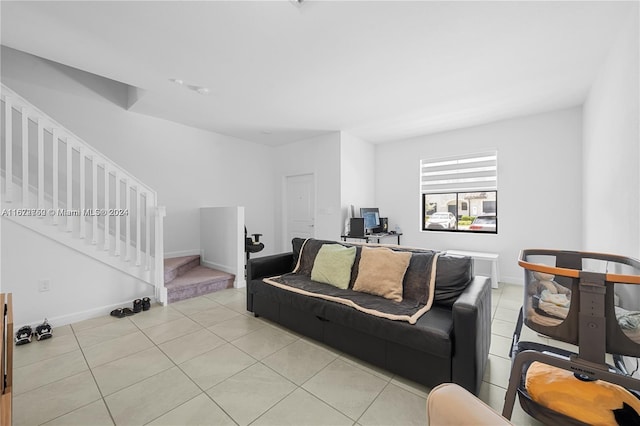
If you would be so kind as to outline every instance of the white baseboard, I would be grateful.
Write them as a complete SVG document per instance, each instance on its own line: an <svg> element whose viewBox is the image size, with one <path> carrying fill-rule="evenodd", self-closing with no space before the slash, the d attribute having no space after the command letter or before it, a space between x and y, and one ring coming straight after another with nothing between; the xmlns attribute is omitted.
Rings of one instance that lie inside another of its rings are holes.
<svg viewBox="0 0 640 426"><path fill-rule="evenodd" d="M235 269L232 267L214 262L208 261L201 258L201 265L231 274L235 275L236 273Z"/></svg>
<svg viewBox="0 0 640 426"><path fill-rule="evenodd" d="M171 252L166 252L164 253L164 257L165 259L169 258L187 256L197 255L201 255L200 249L190 249L192 250L187 250Z"/></svg>
<svg viewBox="0 0 640 426"><path fill-rule="evenodd" d="M241 288L246 287L246 281L244 276L238 276L234 268L228 265L225 265L205 260L201 258L201 265L214 269L221 271L226 272L235 276L234 284L234 288Z"/></svg>
<svg viewBox="0 0 640 426"><path fill-rule="evenodd" d="M500 281L501 283L505 283L517 285L524 286L524 278L521 276L516 277L508 276L500 276Z"/></svg>
<svg viewBox="0 0 640 426"><path fill-rule="evenodd" d="M47 318L47 320L53 328L53 333L55 337L55 328L74 323L103 316L109 315L113 309L126 307L133 308L132 303L132 299L119 303L98 307L83 311L80 311L56 317ZM28 322L27 324L34 328L42 323L42 319ZM150 298L152 302L152 308L156 301L155 297L151 294L145 296Z"/></svg>

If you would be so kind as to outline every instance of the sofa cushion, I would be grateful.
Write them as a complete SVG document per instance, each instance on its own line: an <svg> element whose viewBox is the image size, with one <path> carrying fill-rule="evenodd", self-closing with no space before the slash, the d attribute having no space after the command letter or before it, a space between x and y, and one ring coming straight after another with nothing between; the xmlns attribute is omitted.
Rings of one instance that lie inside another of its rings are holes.
<svg viewBox="0 0 640 426"><path fill-rule="evenodd" d="M324 307L322 317L330 321L351 327L362 332L432 354L444 357L451 356L452 350L453 317L450 309L435 306L420 317L414 325L403 321L390 321L384 318L377 317L351 309L347 306L332 303Z"/></svg>
<svg viewBox="0 0 640 426"><path fill-rule="evenodd" d="M396 321L405 321L411 324L415 324L419 318L431 309L432 304L422 305L411 300L396 302L379 296L347 289L340 289L334 286L314 281L307 276L296 273L288 273L282 275L263 279L263 282L291 293L299 294L309 298L313 298L340 304L365 313L372 317L378 317Z"/></svg>
<svg viewBox="0 0 640 426"><path fill-rule="evenodd" d="M324 244L319 250L313 265L311 276L312 280L332 285L342 289L347 289L349 285L351 277L351 269L355 259L356 251L356 247L346 247L339 244Z"/></svg>
<svg viewBox="0 0 640 426"><path fill-rule="evenodd" d="M432 298L433 286L431 278L431 273L435 252L431 251L413 251L410 262L404 277L403 288L403 299L410 299L422 304L426 304Z"/></svg>
<svg viewBox="0 0 640 426"><path fill-rule="evenodd" d="M451 306L464 291L473 278L473 266L472 259L468 257L449 255L444 255L438 256L436 272L435 289L434 303L447 306Z"/></svg>
<svg viewBox="0 0 640 426"><path fill-rule="evenodd" d="M402 301L403 295L403 279L412 256L410 252L396 251L383 247L363 247L359 264L357 277L352 290L380 296L398 302Z"/></svg>
<svg viewBox="0 0 640 426"><path fill-rule="evenodd" d="M269 299L280 303L284 306L291 306L300 311L308 312L323 321L330 321L375 336L441 357L450 357L452 353L453 316L450 308L434 306L418 318L415 324L403 321L393 321L354 309L346 305L308 296L304 294L289 291L256 279L253 283L253 292ZM379 303L407 310L411 303L404 301L399 304L386 299L364 293L351 292L359 298L373 300L377 299ZM312 291L312 287L306 286L331 286L314 282L306 278L297 276L297 280L306 281L305 288ZM343 290L332 287L334 293L346 293L351 290Z"/></svg>

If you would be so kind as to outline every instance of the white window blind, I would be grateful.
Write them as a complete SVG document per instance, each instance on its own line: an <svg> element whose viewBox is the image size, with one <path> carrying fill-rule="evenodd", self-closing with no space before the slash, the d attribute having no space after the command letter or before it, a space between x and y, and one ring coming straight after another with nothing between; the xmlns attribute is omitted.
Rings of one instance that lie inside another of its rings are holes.
<svg viewBox="0 0 640 426"><path fill-rule="evenodd" d="M478 154L461 155L447 158L421 160L421 193L470 192L476 192L497 190L497 150Z"/></svg>

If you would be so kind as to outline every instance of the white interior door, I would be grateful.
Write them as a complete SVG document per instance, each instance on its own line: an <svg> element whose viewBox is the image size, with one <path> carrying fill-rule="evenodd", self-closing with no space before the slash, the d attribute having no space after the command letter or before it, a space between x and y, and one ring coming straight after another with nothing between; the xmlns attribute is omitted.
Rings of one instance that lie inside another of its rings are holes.
<svg viewBox="0 0 640 426"><path fill-rule="evenodd" d="M306 174L304 175L290 176L286 177L285 195L286 227L286 235L285 245L289 245L291 241L294 237L305 238L311 238L315 236L315 207L314 174Z"/></svg>

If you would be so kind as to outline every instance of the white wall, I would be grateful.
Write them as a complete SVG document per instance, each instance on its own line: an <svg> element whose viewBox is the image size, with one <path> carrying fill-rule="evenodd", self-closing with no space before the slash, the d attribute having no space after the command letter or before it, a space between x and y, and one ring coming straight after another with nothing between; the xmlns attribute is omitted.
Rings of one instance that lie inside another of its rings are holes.
<svg viewBox="0 0 640 426"><path fill-rule="evenodd" d="M238 288L247 286L244 273L245 262L244 207L233 206L235 207L205 207L200 209L201 251L201 264L208 267L235 275L234 287Z"/></svg>
<svg viewBox="0 0 640 426"><path fill-rule="evenodd" d="M158 192L159 203L167 207L164 244L166 254L198 253L200 245L199 220L199 207L214 205L245 205L247 226L252 232L264 233L265 255L274 248L273 181L262 177L269 174L272 149L265 146L131 112L125 109L127 94L126 86L118 83L41 59L3 46L2 51L2 81L87 142Z"/></svg>
<svg viewBox="0 0 640 426"><path fill-rule="evenodd" d="M397 223L403 232L401 244L434 249L461 249L500 253L501 281L519 283L523 282L523 272L517 264L518 251L527 248L580 249L582 224L580 207L582 195L581 184L581 108L575 108L519 118L377 146L376 157L377 184L376 199L379 207L388 215L392 229ZM421 197L419 193L419 162L421 158L436 158L465 153L486 151L491 149L498 149L498 201L499 231L498 235L421 231Z"/></svg>
<svg viewBox="0 0 640 426"><path fill-rule="evenodd" d="M354 136L341 131L340 158L341 192L341 210L343 223L348 219L348 209L351 205L355 205L357 215L360 207L377 207L375 200L376 177L375 170L375 146ZM386 217L384 211L381 211L381 216Z"/></svg>
<svg viewBox="0 0 640 426"><path fill-rule="evenodd" d="M585 250L609 253L640 258L640 159L639 56L638 5L636 4L621 32L589 93L584 109L583 207L584 215L583 229Z"/></svg>
<svg viewBox="0 0 640 426"><path fill-rule="evenodd" d="M54 327L106 314L116 307L132 307L132 300L145 296L153 297L153 287L129 275L123 273L39 234L3 218L2 222L2 268L1 272L3 291L13 293L14 322L17 327L27 324L40 324L46 316ZM38 292L38 284L40 280L50 280L50 290L46 292Z"/></svg>
<svg viewBox="0 0 640 426"><path fill-rule="evenodd" d="M340 140L340 133L335 132L274 148L274 180L278 189L275 199L276 234L280 237L277 243L278 251L291 251L291 241L285 241L283 220L284 216L282 205L285 177L306 174L315 174L315 207L316 211L315 220L315 238L339 240L343 225L341 212ZM249 230L250 233L258 231Z"/></svg>

